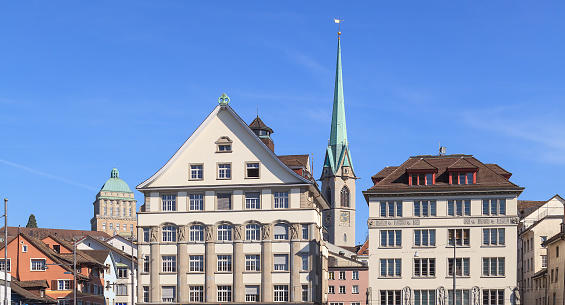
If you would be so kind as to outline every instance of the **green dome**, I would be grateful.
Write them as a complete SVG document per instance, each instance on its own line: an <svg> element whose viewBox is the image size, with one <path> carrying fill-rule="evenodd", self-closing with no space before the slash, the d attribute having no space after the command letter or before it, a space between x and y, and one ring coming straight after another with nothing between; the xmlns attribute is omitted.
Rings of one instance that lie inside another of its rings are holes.
<svg viewBox="0 0 565 305"><path fill-rule="evenodd" d="M123 180L119 178L119 171L115 168L113 168L111 172L111 177L106 181L101 190L101 191L110 192L112 192L133 193L126 182Z"/></svg>

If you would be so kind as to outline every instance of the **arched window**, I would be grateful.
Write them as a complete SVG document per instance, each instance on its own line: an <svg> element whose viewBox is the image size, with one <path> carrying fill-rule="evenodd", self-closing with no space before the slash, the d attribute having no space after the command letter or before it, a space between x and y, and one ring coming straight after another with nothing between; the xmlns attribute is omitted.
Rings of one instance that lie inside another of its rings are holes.
<svg viewBox="0 0 565 305"><path fill-rule="evenodd" d="M172 225L164 225L162 229L162 241L165 242L176 242L176 226Z"/></svg>
<svg viewBox="0 0 565 305"><path fill-rule="evenodd" d="M349 207L350 205L350 196L349 189L346 187L348 186L344 186L341 191L340 193L341 205L343 207Z"/></svg>
<svg viewBox="0 0 565 305"><path fill-rule="evenodd" d="M288 240L289 236L288 231L288 225L283 223L279 223L274 226L274 239L277 240Z"/></svg>
<svg viewBox="0 0 565 305"><path fill-rule="evenodd" d="M331 189L332 188L328 188L326 191L326 200L327 200L329 205L332 206L331 199L332 199L331 192L332 194Z"/></svg>
<svg viewBox="0 0 565 305"><path fill-rule="evenodd" d="M200 225L191 225L190 228L189 237L190 241L204 241L204 226Z"/></svg>
<svg viewBox="0 0 565 305"><path fill-rule="evenodd" d="M257 224L247 224L245 230L245 239L251 241L256 241L260 240L260 226Z"/></svg>
<svg viewBox="0 0 565 305"><path fill-rule="evenodd" d="M220 241L231 241L232 239L232 229L231 225L227 224L223 224L218 226L217 231L218 234L217 239Z"/></svg>

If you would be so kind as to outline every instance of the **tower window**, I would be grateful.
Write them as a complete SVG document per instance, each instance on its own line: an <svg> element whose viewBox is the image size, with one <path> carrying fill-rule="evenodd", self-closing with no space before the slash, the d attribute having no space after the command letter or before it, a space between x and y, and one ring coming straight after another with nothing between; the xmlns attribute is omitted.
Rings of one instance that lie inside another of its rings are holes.
<svg viewBox="0 0 565 305"><path fill-rule="evenodd" d="M341 191L340 193L341 199L341 206L344 207L349 207L350 205L350 197L349 188L348 190L347 186L344 186Z"/></svg>

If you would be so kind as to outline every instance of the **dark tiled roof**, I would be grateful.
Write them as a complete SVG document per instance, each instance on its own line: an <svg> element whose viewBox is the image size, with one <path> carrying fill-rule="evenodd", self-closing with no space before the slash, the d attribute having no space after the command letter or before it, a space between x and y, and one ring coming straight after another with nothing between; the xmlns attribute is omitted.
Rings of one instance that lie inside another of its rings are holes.
<svg viewBox="0 0 565 305"><path fill-rule="evenodd" d="M524 189L509 181L498 172L492 169L492 166L487 166L472 156L470 155L456 155L434 156L417 156L411 157L398 167L385 168L373 177L374 186L365 191L364 194L395 192L435 192L448 190L453 191L492 190L504 188L505 189L520 192ZM408 177L407 170L416 163L422 160L424 160L432 166L438 169L436 176L436 180L434 185L408 185ZM477 169L477 183L466 185L449 185L449 170L458 169L464 169ZM379 177L386 176L383 178Z"/></svg>
<svg viewBox="0 0 565 305"><path fill-rule="evenodd" d="M509 172L504 169L497 164L484 164L487 166L492 169L492 170L505 177L508 179L512 176L512 173Z"/></svg>
<svg viewBox="0 0 565 305"><path fill-rule="evenodd" d="M548 201L540 201L522 200L518 200L517 205L519 216L522 218L526 217L535 211L547 202Z"/></svg>
<svg viewBox="0 0 565 305"><path fill-rule="evenodd" d="M408 168L406 169L413 170L432 170L437 171L437 168L432 165L424 159L422 158L413 164Z"/></svg>
<svg viewBox="0 0 565 305"><path fill-rule="evenodd" d="M12 292L18 295L24 299L32 302L28 302L30 303L53 304L55 304L58 302L56 300L48 296L43 297L35 294L25 289L27 282L36 282L34 281L29 281L21 282L12 277L10 285ZM37 287L36 285L32 287Z"/></svg>
<svg viewBox="0 0 565 305"><path fill-rule="evenodd" d="M95 231L79 230L56 229L46 228L37 228L15 227L8 227L8 235L11 236L16 235L20 232L38 239L42 239L48 236L54 236L64 240L71 240L74 238L80 238L86 236L91 236L95 238L105 240L111 238L111 236L104 232ZM3 232L3 227L0 231Z"/></svg>
<svg viewBox="0 0 565 305"><path fill-rule="evenodd" d="M291 168L294 167L302 167L307 168L308 166L309 155L305 154L300 154L302 155L281 155L277 156L284 164Z"/></svg>
<svg viewBox="0 0 565 305"><path fill-rule="evenodd" d="M105 261L108 256L110 251L108 250L81 250L82 253L86 254L97 261L99 264L104 265Z"/></svg>
<svg viewBox="0 0 565 305"><path fill-rule="evenodd" d="M253 123L249 124L249 128L253 130L266 130L270 132L271 133L273 133L273 130L269 127L257 116L252 122Z"/></svg>
<svg viewBox="0 0 565 305"><path fill-rule="evenodd" d="M19 286L23 287L24 288L37 288L35 287L47 288L49 287L47 281L45 280L30 280L26 281L20 281L18 282Z"/></svg>

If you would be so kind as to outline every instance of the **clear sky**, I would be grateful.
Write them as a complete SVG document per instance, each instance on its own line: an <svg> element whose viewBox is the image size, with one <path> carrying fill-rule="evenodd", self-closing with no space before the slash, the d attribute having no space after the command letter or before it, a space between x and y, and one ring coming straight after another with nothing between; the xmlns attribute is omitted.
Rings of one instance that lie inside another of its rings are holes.
<svg viewBox="0 0 565 305"><path fill-rule="evenodd" d="M258 112L273 130L277 154L313 153L315 176L319 176L330 128L336 53L336 27L331 18L338 16L345 20L342 26L343 71L349 142L357 175L357 242L366 239L367 206L360 192L371 185L370 176L385 166L397 165L413 154L437 154L439 142L451 153L473 154L484 162L497 163L513 173L512 181L527 188L520 198L540 201L565 191L565 112L564 59L565 1L390 1L386 3L374 1L248 1L208 1L199 4L191 1L8 1L0 9L0 196L10 199L10 225L26 225L28 214L35 213L39 226L89 229L95 195L108 177L113 166L133 188L160 168L216 105L218 96L225 91L231 98L231 106L249 123ZM143 202L140 192L135 197Z"/></svg>

